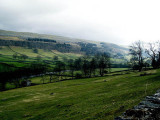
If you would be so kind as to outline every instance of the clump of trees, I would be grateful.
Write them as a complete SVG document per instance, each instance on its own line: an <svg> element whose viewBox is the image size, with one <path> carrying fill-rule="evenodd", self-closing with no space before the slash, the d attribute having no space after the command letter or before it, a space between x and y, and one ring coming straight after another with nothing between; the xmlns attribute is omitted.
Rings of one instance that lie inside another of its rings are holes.
<svg viewBox="0 0 160 120"><path fill-rule="evenodd" d="M97 76L96 75L97 72L97 75L104 76L105 72L106 74L108 69L109 72L110 68L110 56L106 53L100 53L92 57L88 57L86 56L82 58L80 58L73 60L70 59L68 62L68 65L70 72L71 70L72 78L74 74L74 71L81 71L82 75L82 76L87 77Z"/></svg>
<svg viewBox="0 0 160 120"><path fill-rule="evenodd" d="M68 59L67 62L61 61L56 61L56 63L53 72L54 70L54 74L57 74L59 76L59 80L62 80L62 76L66 76L66 74L70 74L68 75L73 79L74 77L78 78L85 77L95 77L96 75L99 76L104 76L104 74L108 73L110 70L111 65L110 60L110 56L106 53L100 53L92 57L88 57L86 56L78 58L74 60L72 59Z"/></svg>
<svg viewBox="0 0 160 120"><path fill-rule="evenodd" d="M33 62L34 63L30 63L32 64L26 68L14 69L16 70L12 71L0 72L1 79L0 80L0 90L6 90L6 84L8 83L13 84L16 88L21 87L21 82L22 78L24 78L28 77L32 75L36 75L46 72L47 66L47 65L41 63Z"/></svg>
<svg viewBox="0 0 160 120"><path fill-rule="evenodd" d="M155 68L159 68L160 66L160 42L158 41L159 42L145 44L140 41L138 41L134 43L130 46L129 53L131 56L130 63L132 68L140 71L143 69L141 68L148 66L150 63L152 67Z"/></svg>
<svg viewBox="0 0 160 120"><path fill-rule="evenodd" d="M97 51L98 53L98 48L96 44L90 43L78 42L78 45L80 45L81 49L80 51L83 52L85 52L86 55L94 55Z"/></svg>

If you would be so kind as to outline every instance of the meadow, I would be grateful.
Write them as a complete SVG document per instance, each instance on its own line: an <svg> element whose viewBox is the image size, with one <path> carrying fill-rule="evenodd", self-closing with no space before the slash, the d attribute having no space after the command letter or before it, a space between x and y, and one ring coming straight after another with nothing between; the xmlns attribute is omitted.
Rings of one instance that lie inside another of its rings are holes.
<svg viewBox="0 0 160 120"><path fill-rule="evenodd" d="M50 65L53 66L55 61L52 59L56 56L58 56L58 60L64 61L62 60L66 59L75 59L81 57L79 56L83 56L81 54L69 53L63 53L56 51L52 50L54 51L42 50L44 49L38 49L38 53L34 53L32 49L24 48L25 47L21 47L9 46L11 47L6 46L2 46L0 49L0 62L3 63L4 63L15 66L16 67L25 67L32 62L36 62L37 60L37 56L40 56L41 60L41 61L45 61L49 62ZM23 54L28 56L28 58L24 60L24 59L13 58L13 56L16 52L18 56L19 56Z"/></svg>
<svg viewBox="0 0 160 120"><path fill-rule="evenodd" d="M123 113L127 109L131 108L136 105L142 100L143 100L145 96L150 95L156 92L160 87L160 69L156 70L152 70L140 72L125 71L116 73L106 75L108 76L101 77L89 78L68 80L64 81L51 83L47 84L42 84L34 86L19 88L6 91L0 92L0 119L5 120L20 120L18 119L27 120L41 120L39 119L48 120L98 120L113 120L117 116ZM39 77L32 79L32 82L40 80L40 78Z"/></svg>

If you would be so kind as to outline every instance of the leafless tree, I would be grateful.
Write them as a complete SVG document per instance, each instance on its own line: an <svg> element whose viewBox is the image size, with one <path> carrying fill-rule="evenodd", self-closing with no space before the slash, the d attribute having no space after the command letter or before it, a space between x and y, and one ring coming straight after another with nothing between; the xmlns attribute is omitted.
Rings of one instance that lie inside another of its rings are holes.
<svg viewBox="0 0 160 120"><path fill-rule="evenodd" d="M160 67L160 41L157 41L158 48L157 49L158 54L157 55L157 66Z"/></svg>
<svg viewBox="0 0 160 120"><path fill-rule="evenodd" d="M149 46L150 47L146 48L145 52L148 54L151 59L152 63L151 63L153 68L157 68L157 64L156 57L158 52L156 48L156 44L154 43L150 43L148 44Z"/></svg>
<svg viewBox="0 0 160 120"><path fill-rule="evenodd" d="M129 53L132 57L131 56L131 61L134 60L134 65L135 63L134 67L137 66L136 69L139 69L137 70L141 71L143 67L143 44L140 40L136 42L131 45L129 50L130 52Z"/></svg>

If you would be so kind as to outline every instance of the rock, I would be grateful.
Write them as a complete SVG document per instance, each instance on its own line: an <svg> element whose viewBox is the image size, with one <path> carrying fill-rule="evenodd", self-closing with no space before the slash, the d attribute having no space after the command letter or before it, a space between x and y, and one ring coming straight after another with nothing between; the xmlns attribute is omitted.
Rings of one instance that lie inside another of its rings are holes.
<svg viewBox="0 0 160 120"><path fill-rule="evenodd" d="M160 93L156 93L155 92L154 97L160 97Z"/></svg>
<svg viewBox="0 0 160 120"><path fill-rule="evenodd" d="M50 95L54 95L54 93L50 93Z"/></svg>

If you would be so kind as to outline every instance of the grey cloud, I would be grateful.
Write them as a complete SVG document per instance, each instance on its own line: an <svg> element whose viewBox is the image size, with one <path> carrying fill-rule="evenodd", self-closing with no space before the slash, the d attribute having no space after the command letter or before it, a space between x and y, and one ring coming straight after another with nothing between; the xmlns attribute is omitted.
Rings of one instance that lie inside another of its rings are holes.
<svg viewBox="0 0 160 120"><path fill-rule="evenodd" d="M78 6L77 7L78 3L75 2L77 1L67 0L69 1L59 0L13 0L1 0L0 3L0 17L1 21L0 24L0 29L13 30L18 31L43 33L52 34L65 36L79 38L83 39L98 40L112 40L112 42L116 42L116 37L112 36L105 32L102 31L105 31L99 27L103 26L99 26L91 22L86 19L83 19L83 16L79 15L79 13L75 12L74 11L83 9L83 5L82 8ZM70 6L74 8L74 9L69 10L68 8L71 3L77 4L75 6Z"/></svg>
<svg viewBox="0 0 160 120"><path fill-rule="evenodd" d="M159 33L160 23L160 18L157 14L160 9L158 5L158 0L152 3L145 0L138 0L133 1L123 0L119 1L119 0L84 0L0 0L0 29L20 31L27 32L35 32L66 36L72 37L92 40L96 40L110 42L120 44L128 44L132 41L141 39L146 41L151 39L156 40L160 39ZM146 2L144 6L144 1ZM148 9L150 7L153 9Z"/></svg>

